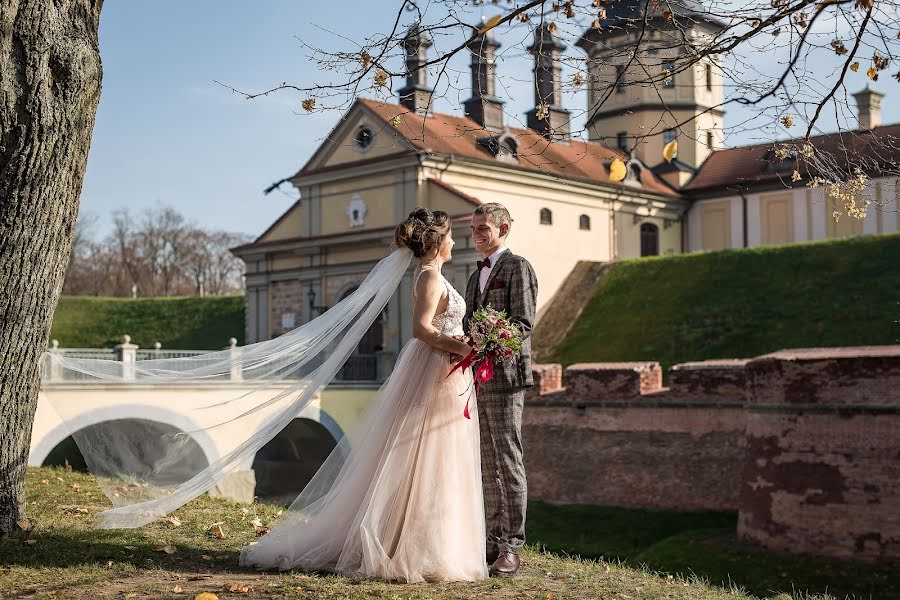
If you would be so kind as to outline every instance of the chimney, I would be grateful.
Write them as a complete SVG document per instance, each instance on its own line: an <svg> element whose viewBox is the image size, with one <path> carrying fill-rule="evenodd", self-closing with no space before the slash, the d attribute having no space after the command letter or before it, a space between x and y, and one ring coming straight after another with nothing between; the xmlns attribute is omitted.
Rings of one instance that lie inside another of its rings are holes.
<svg viewBox="0 0 900 600"><path fill-rule="evenodd" d="M471 66L472 86L472 97L464 102L463 106L465 115L478 123L487 130L498 131L503 131L503 106L504 102L495 96L495 53L500 44L494 40L492 32L490 30L475 38L467 45L472 54Z"/></svg>
<svg viewBox="0 0 900 600"><path fill-rule="evenodd" d="M405 86L398 91L399 101L401 105L418 114L424 115L429 112L433 90L427 87L427 75L426 70L423 66L427 60L427 48L433 44L417 24L409 29L403 43L405 49L407 77Z"/></svg>
<svg viewBox="0 0 900 600"><path fill-rule="evenodd" d="M858 110L858 119L859 129L870 130L881 125L881 104L885 94L871 89L867 85L865 89L852 95L856 99Z"/></svg>
<svg viewBox="0 0 900 600"><path fill-rule="evenodd" d="M528 128L537 131L552 142L570 138L570 114L561 106L560 53L566 48L558 39L548 23L543 23L535 32L534 43L527 49L535 58L534 74L535 96L535 108L526 113ZM543 106L545 110L538 110Z"/></svg>

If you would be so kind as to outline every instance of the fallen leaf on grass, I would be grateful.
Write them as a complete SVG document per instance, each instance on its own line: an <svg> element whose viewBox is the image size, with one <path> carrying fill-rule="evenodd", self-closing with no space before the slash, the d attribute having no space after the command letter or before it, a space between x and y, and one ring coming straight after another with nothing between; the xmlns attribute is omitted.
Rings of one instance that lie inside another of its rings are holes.
<svg viewBox="0 0 900 600"><path fill-rule="evenodd" d="M177 527L181 526L181 520L174 516L170 516L165 520L174 526Z"/></svg>
<svg viewBox="0 0 900 600"><path fill-rule="evenodd" d="M193 600L218 600L218 596L212 593L207 592L203 592L195 596Z"/></svg>
<svg viewBox="0 0 900 600"><path fill-rule="evenodd" d="M211 577L211 575L196 575L189 578L188 577L188 581L200 581L208 579L212 578Z"/></svg>
<svg viewBox="0 0 900 600"><path fill-rule="evenodd" d="M128 599L134 598L137 597L137 593L131 592L133 593L130 593L126 594L125 598Z"/></svg>
<svg viewBox="0 0 900 600"><path fill-rule="evenodd" d="M226 535L222 527L221 523L215 523L209 527L208 532L214 537L218 539L226 539Z"/></svg>
<svg viewBox="0 0 900 600"><path fill-rule="evenodd" d="M208 561L212 560L212 557L209 555L204 555L206 554L202 555L201 554L201 559L204 560Z"/></svg>
<svg viewBox="0 0 900 600"><path fill-rule="evenodd" d="M81 486L77 483L74 483L69 486L74 490L79 490Z"/></svg>
<svg viewBox="0 0 900 600"><path fill-rule="evenodd" d="M224 584L224 590L234 593L250 593L253 589L252 587L244 584L238 583L233 583L229 584Z"/></svg>
<svg viewBox="0 0 900 600"><path fill-rule="evenodd" d="M44 479L40 482L44 485L48 485L49 484L49 480L48 479Z"/></svg>
<svg viewBox="0 0 900 600"><path fill-rule="evenodd" d="M181 594L183 591L182 587L177 585L173 588L172 592L176 594Z"/></svg>
<svg viewBox="0 0 900 600"><path fill-rule="evenodd" d="M172 546L167 544L154 544L150 546L150 551L156 551L163 552L170 555L175 553L176 549Z"/></svg>
<svg viewBox="0 0 900 600"><path fill-rule="evenodd" d="M122 547L129 550L133 550L136 549L136 546L128 545L126 545Z"/></svg>
<svg viewBox="0 0 900 600"><path fill-rule="evenodd" d="M259 517L255 517L251 523L254 526L257 537L263 536L269 532L270 528L263 525Z"/></svg>
<svg viewBox="0 0 900 600"><path fill-rule="evenodd" d="M25 539L23 543L27 545L35 545L37 541L36 539Z"/></svg>
<svg viewBox="0 0 900 600"><path fill-rule="evenodd" d="M107 562L107 568L111 568L113 566L113 562L114 561L110 560L108 561Z"/></svg>
<svg viewBox="0 0 900 600"><path fill-rule="evenodd" d="M64 597L65 593L63 590L57 590L53 592L50 595L55 598L60 598Z"/></svg>

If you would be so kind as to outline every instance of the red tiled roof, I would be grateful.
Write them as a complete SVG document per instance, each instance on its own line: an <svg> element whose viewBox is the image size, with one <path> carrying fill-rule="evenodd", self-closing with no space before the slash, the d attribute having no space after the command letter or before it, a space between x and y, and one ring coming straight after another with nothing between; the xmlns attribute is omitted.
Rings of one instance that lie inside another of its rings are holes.
<svg viewBox="0 0 900 600"><path fill-rule="evenodd" d="M359 98L357 102L376 114L385 124L385 128L392 130L409 142L419 152L449 154L478 160L498 162L491 152L477 140L497 134L486 130L470 118L433 112L426 118L396 104ZM518 163L498 163L545 173L556 177L576 179L592 183L623 186L622 182L609 182L608 164L615 158L627 160L626 154L598 143L573 139L567 142L550 142L538 133L529 129L507 128L517 143ZM641 183L644 191L672 196L677 195L672 189L646 169L641 170ZM307 165L296 176L301 176L318 172ZM396 116L400 120L395 126L389 124Z"/></svg>
<svg viewBox="0 0 900 600"><path fill-rule="evenodd" d="M687 193L722 188L739 188L788 180L795 166L789 161L774 163L769 159L770 153L779 144L802 145L802 138L771 143L739 147L717 151L711 154L703 164L698 173L682 191ZM810 138L810 144L819 152L829 152L843 168L860 160L867 164L883 166L900 164L900 123L871 129L821 135ZM800 170L804 176L803 185L808 177L802 166Z"/></svg>

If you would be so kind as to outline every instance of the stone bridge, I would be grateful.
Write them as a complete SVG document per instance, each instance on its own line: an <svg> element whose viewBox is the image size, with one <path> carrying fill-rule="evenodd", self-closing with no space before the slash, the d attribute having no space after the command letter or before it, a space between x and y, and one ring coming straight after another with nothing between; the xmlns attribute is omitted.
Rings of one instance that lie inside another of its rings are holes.
<svg viewBox="0 0 900 600"><path fill-rule="evenodd" d="M247 395L247 400L267 399L296 382L270 383L260 390L260 381L243 381L237 372L228 380L205 381L167 385L121 382L109 383L94 379L78 379L76 373L59 374L46 365L43 372L29 456L29 465L60 465L67 461L77 468L84 464L70 434L116 420L117 426L167 434L185 432L192 439L191 464L202 468L230 452L236 445L236 423L213 427L224 420L222 410L198 410L203 407ZM338 381L327 387L281 432L236 472L231 474L211 493L251 502L254 495L271 500L293 499L343 436L345 426L357 416L380 384L376 381ZM72 355L125 360L162 357L168 358L197 354L202 352L152 350L139 352L127 342L110 350L52 350ZM239 428L259 426L269 413L262 411L243 418ZM66 425L53 406L65 406Z"/></svg>

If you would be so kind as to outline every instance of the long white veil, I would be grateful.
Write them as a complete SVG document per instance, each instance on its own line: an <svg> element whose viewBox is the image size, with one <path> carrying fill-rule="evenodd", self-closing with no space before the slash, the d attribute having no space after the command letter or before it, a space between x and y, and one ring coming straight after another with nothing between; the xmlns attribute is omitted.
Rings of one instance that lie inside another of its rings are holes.
<svg viewBox="0 0 900 600"><path fill-rule="evenodd" d="M222 381L219 398L200 402L179 402L177 412L188 417L185 422L208 423L195 431L164 433L154 421L111 419L89 428L77 428L78 416L84 407L46 390L44 394L76 442L88 466L115 507L101 513L96 524L100 528L135 528L156 520L216 486L228 474L249 464L257 452L302 412L333 379L392 296L410 265L412 251L403 247L380 261L354 292L320 316L279 337L240 348L240 353L229 350L182 358L143 360L129 363L102 359L77 359L54 353L47 353L48 368L71 379L88 380L140 393L141 389L184 391L196 383ZM232 437L232 449L203 467L196 459L197 440L213 431ZM238 393L227 382L237 372L244 381ZM337 449L345 448L350 441L341 439Z"/></svg>

